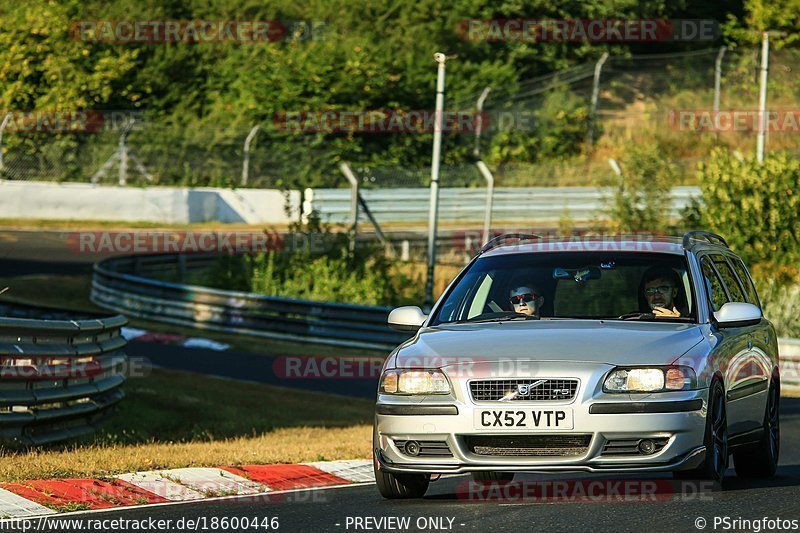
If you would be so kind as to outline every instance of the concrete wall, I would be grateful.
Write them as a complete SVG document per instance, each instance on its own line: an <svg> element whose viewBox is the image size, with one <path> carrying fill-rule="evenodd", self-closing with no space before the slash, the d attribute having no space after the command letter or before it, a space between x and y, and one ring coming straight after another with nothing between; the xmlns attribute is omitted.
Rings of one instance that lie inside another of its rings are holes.
<svg viewBox="0 0 800 533"><path fill-rule="evenodd" d="M286 224L298 218L301 201L300 192L294 191L288 194L290 216L285 211L287 195L281 191L264 189L235 189L160 187L130 187L106 186L77 183L23 182L0 180L0 218L123 221L127 222L144 221L169 224L204 222L263 224Z"/></svg>

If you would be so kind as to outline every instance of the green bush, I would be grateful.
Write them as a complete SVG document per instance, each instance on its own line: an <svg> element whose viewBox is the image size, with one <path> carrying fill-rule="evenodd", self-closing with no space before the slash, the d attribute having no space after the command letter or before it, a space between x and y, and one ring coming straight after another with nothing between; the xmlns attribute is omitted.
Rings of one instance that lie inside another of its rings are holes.
<svg viewBox="0 0 800 533"><path fill-rule="evenodd" d="M645 231L661 233L666 232L670 228L671 188L676 179L676 169L657 144L642 146L632 144L626 150L626 154L621 163L621 174L618 178L614 192L610 200L608 211L612 230L622 233Z"/></svg>
<svg viewBox="0 0 800 533"><path fill-rule="evenodd" d="M779 337L787 337L796 338L800 337L800 284L788 285L775 280L769 280L759 284L759 295L763 308L764 316L772 322Z"/></svg>
<svg viewBox="0 0 800 533"><path fill-rule="evenodd" d="M796 264L800 258L800 161L786 153L770 154L761 165L754 158L741 160L721 149L713 151L709 162L699 165L699 175L703 201L702 217L712 230L724 236L732 248L742 255L748 264L765 263L778 266Z"/></svg>

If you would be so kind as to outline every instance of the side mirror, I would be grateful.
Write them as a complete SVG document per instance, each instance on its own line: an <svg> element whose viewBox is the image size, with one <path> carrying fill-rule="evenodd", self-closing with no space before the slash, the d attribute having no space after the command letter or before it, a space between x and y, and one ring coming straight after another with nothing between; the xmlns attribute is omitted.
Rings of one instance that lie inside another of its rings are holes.
<svg viewBox="0 0 800 533"><path fill-rule="evenodd" d="M403 306L392 310L388 317L388 323L391 328L402 331L410 331L417 332L428 317L426 316L418 306Z"/></svg>
<svg viewBox="0 0 800 533"><path fill-rule="evenodd" d="M758 306L752 304L739 302L728 302L721 307L720 310L713 314L719 328L736 327L751 326L759 323L762 317L762 313Z"/></svg>

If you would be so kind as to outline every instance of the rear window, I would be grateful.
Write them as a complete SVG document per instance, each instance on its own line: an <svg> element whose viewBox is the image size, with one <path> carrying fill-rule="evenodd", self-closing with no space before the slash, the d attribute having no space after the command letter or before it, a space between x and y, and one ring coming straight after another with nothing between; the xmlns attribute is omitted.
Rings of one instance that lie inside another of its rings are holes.
<svg viewBox="0 0 800 533"><path fill-rule="evenodd" d="M728 257L729 261L738 275L739 278L744 286L747 297L747 302L756 305L760 307L760 302L755 288L741 260L737 258Z"/></svg>

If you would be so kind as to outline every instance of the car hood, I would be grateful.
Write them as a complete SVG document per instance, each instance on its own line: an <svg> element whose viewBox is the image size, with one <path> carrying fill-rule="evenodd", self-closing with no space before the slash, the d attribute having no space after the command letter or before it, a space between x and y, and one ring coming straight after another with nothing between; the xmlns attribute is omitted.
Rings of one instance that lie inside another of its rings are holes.
<svg viewBox="0 0 800 533"><path fill-rule="evenodd" d="M394 367L432 367L467 362L513 360L558 361L602 363L616 365L669 364L703 340L702 326L696 324L583 320L543 320L539 321L514 321L490 323L443 325L421 329L417 337L396 351Z"/></svg>

